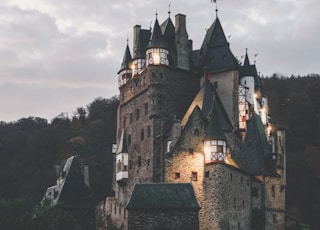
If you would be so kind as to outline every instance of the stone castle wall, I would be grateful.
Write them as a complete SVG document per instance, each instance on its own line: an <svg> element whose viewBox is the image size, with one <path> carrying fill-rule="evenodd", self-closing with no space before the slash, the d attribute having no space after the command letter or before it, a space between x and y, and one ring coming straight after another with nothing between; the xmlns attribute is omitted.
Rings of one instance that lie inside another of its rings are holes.
<svg viewBox="0 0 320 230"><path fill-rule="evenodd" d="M203 208L208 215L205 215L204 224L202 229L208 230L211 229L251 229L251 180L250 176L231 166L228 166L224 164L210 164L205 166L204 191L204 195Z"/></svg>
<svg viewBox="0 0 320 230"><path fill-rule="evenodd" d="M172 230L170 229L179 230L194 230L199 229L198 222L198 216L197 211L179 210L163 211L150 209L152 210L129 211L128 216L128 223L129 221L128 229L133 230L151 230L149 229L158 230Z"/></svg>

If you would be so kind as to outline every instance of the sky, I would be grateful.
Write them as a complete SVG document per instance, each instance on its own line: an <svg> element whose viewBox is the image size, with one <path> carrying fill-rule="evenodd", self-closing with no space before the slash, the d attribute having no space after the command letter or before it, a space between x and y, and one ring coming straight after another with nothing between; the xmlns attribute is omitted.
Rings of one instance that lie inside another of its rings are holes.
<svg viewBox="0 0 320 230"><path fill-rule="evenodd" d="M109 98L119 94L117 83L117 76L128 39L132 50L133 27L137 24L146 29L154 24L156 11L160 23L167 19L170 4L171 19L174 23L174 16L179 13L186 15L188 37L193 40L194 49L199 49L206 32L216 17L215 6L210 0L117 0L0 0L0 121L11 122L30 116L44 118L50 120L62 113L72 117L78 107L85 107L98 97ZM312 73L320 73L320 5L317 0L270 0L266 1L256 0L217 0L218 8L218 15L226 35L229 39L231 49L234 55L239 58L244 55L247 47L250 60L253 62L255 53L257 69L264 76L269 76L275 73L301 75Z"/></svg>

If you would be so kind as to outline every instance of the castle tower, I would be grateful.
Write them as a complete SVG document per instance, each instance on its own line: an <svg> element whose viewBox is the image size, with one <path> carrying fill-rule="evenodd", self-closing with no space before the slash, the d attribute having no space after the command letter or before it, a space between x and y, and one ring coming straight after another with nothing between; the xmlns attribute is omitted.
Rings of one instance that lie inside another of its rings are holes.
<svg viewBox="0 0 320 230"><path fill-rule="evenodd" d="M152 65L164 65L169 66L169 58L168 41L165 41L157 18L156 19L153 30L151 40L147 48L146 53L146 64L147 66ZM168 37L171 38L171 37L172 36Z"/></svg>
<svg viewBox="0 0 320 230"><path fill-rule="evenodd" d="M222 27L220 21L217 16L215 20L207 31L206 35L202 44L200 51L200 70L204 75L204 79L209 79L213 83L220 98L224 98L223 103L230 120L235 128L239 127L238 121L239 117L238 112L238 93L239 79L238 62L232 53ZM201 84L204 83L202 79Z"/></svg>
<svg viewBox="0 0 320 230"><path fill-rule="evenodd" d="M130 63L132 60L131 54L130 51L128 44L127 44L123 59L120 69L118 72L118 86L119 88L123 85L127 83L128 79L129 81L132 75L132 72L130 67Z"/></svg>

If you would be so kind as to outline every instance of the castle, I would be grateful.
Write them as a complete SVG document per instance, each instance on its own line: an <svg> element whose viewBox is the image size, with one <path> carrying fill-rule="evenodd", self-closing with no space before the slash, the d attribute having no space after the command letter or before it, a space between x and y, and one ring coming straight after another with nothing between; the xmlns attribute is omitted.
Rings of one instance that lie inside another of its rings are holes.
<svg viewBox="0 0 320 230"><path fill-rule="evenodd" d="M114 197L108 197L98 207L98 229L176 229L246 229L262 229L267 230L285 229L286 158L285 151L285 132L271 126L268 110L268 100L263 94L263 85L255 65L250 63L247 50L243 64L239 63L231 51L218 16L208 29L200 49L193 50L192 40L188 37L185 15L177 14L173 25L170 16L160 25L157 18L152 29L142 29L140 25L134 26L133 45L132 53L127 44L118 76L120 95L117 124L117 143L114 147Z"/></svg>

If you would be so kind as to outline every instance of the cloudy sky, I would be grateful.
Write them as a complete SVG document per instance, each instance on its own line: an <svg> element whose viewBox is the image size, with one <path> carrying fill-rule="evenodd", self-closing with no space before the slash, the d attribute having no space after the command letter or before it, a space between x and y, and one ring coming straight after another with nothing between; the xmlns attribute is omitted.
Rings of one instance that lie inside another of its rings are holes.
<svg viewBox="0 0 320 230"><path fill-rule="evenodd" d="M31 116L41 117L50 120L65 111L71 117L78 106L85 106L98 97L109 98L118 94L117 83L117 73L122 60L127 38L132 49L133 26L139 24L144 28L148 28L154 23L156 10L160 23L168 17L168 6L171 2L171 19L178 13L187 14L187 28L189 36L194 42L194 50L200 47L206 31L215 18L215 7L207 0L117 0L0 0L0 120L8 122ZM287 75L296 74L320 73L320 3L316 0L270 0L266 1L256 0L218 0L219 16L226 35L230 37L230 46L235 56L242 57L247 47L252 62L254 54L258 53L257 60L258 71L265 76L276 72Z"/></svg>

